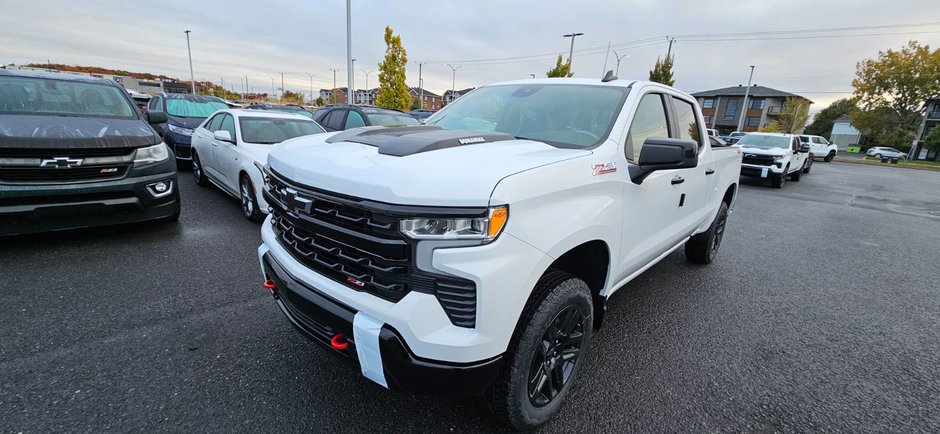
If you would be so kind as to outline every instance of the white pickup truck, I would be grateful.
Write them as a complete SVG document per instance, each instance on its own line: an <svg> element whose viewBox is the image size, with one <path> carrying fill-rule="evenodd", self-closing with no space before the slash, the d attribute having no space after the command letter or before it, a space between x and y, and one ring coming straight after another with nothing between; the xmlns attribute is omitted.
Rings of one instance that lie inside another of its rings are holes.
<svg viewBox="0 0 940 434"><path fill-rule="evenodd" d="M549 79L508 82L480 87L433 115L424 126L388 128L369 127L287 141L270 152L264 194L272 211L262 227L262 244L258 250L264 281L285 316L304 334L356 363L365 377L386 388L410 392L486 396L499 419L521 430L543 423L557 411L584 363L594 330L600 326L606 301L614 292L681 246L690 261L707 264L715 259L736 194L742 153L738 148L711 149L700 109L693 97L662 84L608 79Z"/></svg>
<svg viewBox="0 0 940 434"><path fill-rule="evenodd" d="M741 138L734 146L738 147L744 152L741 175L769 179L772 187L777 188L782 188L788 178L793 181L800 181L803 174L810 172L813 161L808 143L801 143L799 136L790 134L770 133L749 133Z"/></svg>

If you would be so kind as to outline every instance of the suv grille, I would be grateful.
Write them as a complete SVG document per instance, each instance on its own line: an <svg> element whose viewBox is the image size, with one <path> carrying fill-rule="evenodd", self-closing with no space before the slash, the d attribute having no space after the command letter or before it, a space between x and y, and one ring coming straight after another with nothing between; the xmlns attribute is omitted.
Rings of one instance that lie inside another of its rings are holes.
<svg viewBox="0 0 940 434"><path fill-rule="evenodd" d="M0 149L0 182L14 184L64 183L71 182L88 182L118 179L125 176L133 160L134 148L92 148L90 149Z"/></svg>
<svg viewBox="0 0 940 434"><path fill-rule="evenodd" d="M473 281L423 272L414 266L413 242L398 232L398 220L405 216L369 207L365 201L289 185L280 178L271 174L265 196L272 208L271 225L280 242L294 258L319 273L358 291L364 291L393 302L399 301L411 290L435 295L453 324L462 327L475 327L476 307L476 288Z"/></svg>
<svg viewBox="0 0 940 434"><path fill-rule="evenodd" d="M774 165L774 157L770 156L766 156L750 154L745 154L742 161L743 164L759 165L766 166L770 166Z"/></svg>

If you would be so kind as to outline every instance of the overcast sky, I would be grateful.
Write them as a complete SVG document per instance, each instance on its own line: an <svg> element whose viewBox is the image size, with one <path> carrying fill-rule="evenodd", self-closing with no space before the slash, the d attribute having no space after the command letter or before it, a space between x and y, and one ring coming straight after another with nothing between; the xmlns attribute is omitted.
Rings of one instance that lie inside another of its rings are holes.
<svg viewBox="0 0 940 434"><path fill-rule="evenodd" d="M677 37L674 46L676 87L691 92L747 83L749 65L756 65L754 83L806 96L815 102L813 112L850 93L856 62L885 49L901 47L909 38L940 47L940 0L869 1L797 0L780 1L668 0L555 1L470 1L352 0L355 87L365 87L364 69L370 70L369 87L377 85L377 66L384 54L383 30L388 24L401 35L409 60L407 80L412 87L418 83L418 61L424 62L425 88L440 94L451 87L452 73L446 62L458 67L455 84L458 89L504 80L543 76L560 52L567 56L570 40L561 36L569 32L584 32L576 41L573 70L577 77L601 77L609 41L621 57L620 78L647 79L650 66L668 49L667 34ZM190 28L196 80L225 81L226 86L241 92L245 75L254 91L271 92L271 75L280 87L280 72L285 72L286 89L308 92L311 72L315 89L333 87L333 68L338 68L337 86L346 86L345 2L340 0L280 1L134 1L98 0L91 2L41 0L21 1L2 0L6 5L0 19L0 62L18 64L47 62L95 66L163 74L184 79L189 77L184 30ZM802 30L818 31L721 37L722 41L705 41L717 34ZM933 25L829 31L823 29L929 23ZM612 52L607 60L607 69L615 69L616 61ZM827 35L866 35L854 37L822 38Z"/></svg>

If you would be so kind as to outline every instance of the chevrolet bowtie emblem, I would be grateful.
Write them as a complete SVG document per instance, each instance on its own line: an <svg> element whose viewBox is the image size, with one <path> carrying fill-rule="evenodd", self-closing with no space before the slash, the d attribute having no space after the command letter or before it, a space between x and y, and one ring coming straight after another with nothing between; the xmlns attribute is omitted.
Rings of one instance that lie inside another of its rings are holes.
<svg viewBox="0 0 940 434"><path fill-rule="evenodd" d="M68 168L81 166L83 162L83 159L77 158L75 159L67 157L53 157L55 158L41 160L40 167Z"/></svg>

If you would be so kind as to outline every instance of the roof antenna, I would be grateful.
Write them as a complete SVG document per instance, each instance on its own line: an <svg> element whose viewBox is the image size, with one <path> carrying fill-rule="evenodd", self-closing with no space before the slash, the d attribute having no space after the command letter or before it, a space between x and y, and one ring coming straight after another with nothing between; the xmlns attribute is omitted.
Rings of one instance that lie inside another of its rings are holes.
<svg viewBox="0 0 940 434"><path fill-rule="evenodd" d="M609 82L615 80L618 78L614 75L613 70L608 70L603 79L602 78L602 82Z"/></svg>

